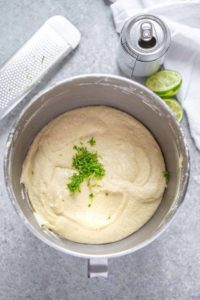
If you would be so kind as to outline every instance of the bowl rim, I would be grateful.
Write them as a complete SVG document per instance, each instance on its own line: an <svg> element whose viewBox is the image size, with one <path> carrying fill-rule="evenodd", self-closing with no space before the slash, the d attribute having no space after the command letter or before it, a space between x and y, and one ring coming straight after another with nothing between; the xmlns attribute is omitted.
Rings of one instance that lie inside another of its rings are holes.
<svg viewBox="0 0 200 300"><path fill-rule="evenodd" d="M116 79L130 84L131 85L133 84L139 88L145 91L156 99L160 101L160 97L158 96L149 89L140 83L134 80L129 79L121 76L103 73L91 73L89 74L85 74L73 76L59 81L43 89L32 98L29 103L25 105L21 112L12 126L7 138L3 164L4 172L4 180L9 198L15 210L22 220L25 225L32 234L49 246L64 253L78 257L85 258L107 258L116 257L132 253L139 250L148 245L156 239L166 230L173 220L180 206L183 202L185 197L189 181L190 173L190 159L189 152L185 137L183 130L181 126L178 122L165 102L163 101L160 102L170 114L179 131L184 147L186 161L186 167L188 175L189 176L185 176L182 186L181 194L178 199L176 207L173 210L168 219L166 223L161 223L157 231L154 232L151 237L147 238L146 240L131 248L113 253L103 254L92 254L81 253L80 251L70 250L63 247L49 240L40 234L34 226L33 227L21 210L14 193L12 185L9 179L9 170L10 168L9 159L11 152L12 141L21 119L31 105L37 101L41 97L58 86L77 80L91 78L96 78L100 81L100 78Z"/></svg>

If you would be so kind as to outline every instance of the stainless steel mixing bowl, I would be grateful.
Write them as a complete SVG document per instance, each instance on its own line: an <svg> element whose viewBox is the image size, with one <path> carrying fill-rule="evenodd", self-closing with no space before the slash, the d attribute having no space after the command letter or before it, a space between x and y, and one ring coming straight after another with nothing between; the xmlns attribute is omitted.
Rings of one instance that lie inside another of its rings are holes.
<svg viewBox="0 0 200 300"><path fill-rule="evenodd" d="M86 258L104 258L113 257L130 253L142 248L148 244L161 234L170 222L178 209L184 198L187 186L189 174L189 163L188 152L182 131L180 125L178 124L165 103L148 89L136 82L117 76L98 74L93 74L74 77L59 83L50 88L43 91L33 99L29 105L25 107L9 135L6 148L4 170L5 168L5 179L10 198L13 204L24 223L34 235L49 245L68 254ZM39 130L48 122L62 113L75 108L90 105L105 105L115 107L132 115L145 125L152 133L161 147L165 160L166 166L170 173L170 180L162 201L158 209L152 218L140 229L135 233L122 240L110 244L96 245L79 244L65 239L62 239L39 226L34 216L26 194L23 189L20 179L22 169L22 165L29 147ZM95 259L94 265L99 264ZM103 275L105 269L101 268Z"/></svg>

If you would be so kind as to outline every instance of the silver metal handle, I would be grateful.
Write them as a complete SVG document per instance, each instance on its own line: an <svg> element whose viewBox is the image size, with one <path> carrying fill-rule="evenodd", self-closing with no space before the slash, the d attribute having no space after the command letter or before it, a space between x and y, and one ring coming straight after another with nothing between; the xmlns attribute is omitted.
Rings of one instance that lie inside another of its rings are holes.
<svg viewBox="0 0 200 300"><path fill-rule="evenodd" d="M89 278L100 277L107 278L108 276L108 259L106 258L90 258L88 261L88 276Z"/></svg>

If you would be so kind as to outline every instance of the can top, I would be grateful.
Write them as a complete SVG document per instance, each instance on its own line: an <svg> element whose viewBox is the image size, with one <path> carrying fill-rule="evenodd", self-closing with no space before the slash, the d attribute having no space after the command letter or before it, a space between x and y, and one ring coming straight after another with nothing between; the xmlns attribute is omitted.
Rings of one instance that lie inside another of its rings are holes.
<svg viewBox="0 0 200 300"><path fill-rule="evenodd" d="M165 54L168 49L170 45L171 38L170 37L170 32L168 28L164 22L156 16L150 15L141 15L131 18L127 21L122 29L121 36L121 41L122 45L127 51L130 55L137 58L137 60L144 61L152 61L157 59Z"/></svg>

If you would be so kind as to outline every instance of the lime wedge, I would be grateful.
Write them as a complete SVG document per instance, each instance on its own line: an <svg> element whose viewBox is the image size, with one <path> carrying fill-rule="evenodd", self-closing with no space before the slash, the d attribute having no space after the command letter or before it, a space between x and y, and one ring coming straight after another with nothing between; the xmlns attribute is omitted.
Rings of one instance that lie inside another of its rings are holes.
<svg viewBox="0 0 200 300"><path fill-rule="evenodd" d="M183 118L183 110L181 106L178 101L175 100L175 99L169 98L171 99L163 99L164 102L168 105L175 115L176 119L179 121L181 121Z"/></svg>
<svg viewBox="0 0 200 300"><path fill-rule="evenodd" d="M172 70L162 70L147 78L146 82L146 86L158 95L163 98L169 98L175 95L176 95L180 88L182 83L182 79L180 73L176 71Z"/></svg>

